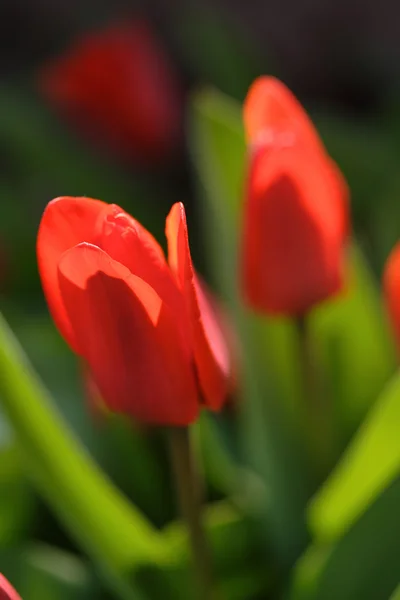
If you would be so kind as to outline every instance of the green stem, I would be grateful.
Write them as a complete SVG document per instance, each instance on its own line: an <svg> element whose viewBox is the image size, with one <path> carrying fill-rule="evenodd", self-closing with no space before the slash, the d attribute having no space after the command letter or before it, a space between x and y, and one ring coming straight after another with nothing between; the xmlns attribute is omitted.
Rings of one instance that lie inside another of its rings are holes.
<svg viewBox="0 0 400 600"><path fill-rule="evenodd" d="M298 335L300 365L304 395L304 416L310 454L315 466L318 479L324 478L332 465L333 440L332 403L322 379L322 373L316 356L310 329L309 319L308 315L302 315L294 319Z"/></svg>
<svg viewBox="0 0 400 600"><path fill-rule="evenodd" d="M186 523L188 530L192 553L193 563L198 585L198 594L199 600L210 600L214 599L210 555L202 519L202 487L198 471L196 467L193 449L191 445L190 435L188 427L173 427L168 430L168 435L171 459L175 480L178 499L182 516Z"/></svg>

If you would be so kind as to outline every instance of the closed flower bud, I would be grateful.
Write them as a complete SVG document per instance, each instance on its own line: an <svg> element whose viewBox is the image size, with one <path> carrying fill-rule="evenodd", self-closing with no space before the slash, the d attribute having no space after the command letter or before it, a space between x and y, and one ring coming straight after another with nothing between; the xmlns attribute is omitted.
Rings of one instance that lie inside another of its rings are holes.
<svg viewBox="0 0 400 600"><path fill-rule="evenodd" d="M249 305L260 312L294 316L304 314L317 304L336 294L342 289L344 281L344 254L348 225L347 188L341 173L327 154L311 122L299 103L285 86L273 78L264 77L256 81L250 89L244 108L245 127L250 149L244 215L242 250L242 279L244 294Z"/></svg>

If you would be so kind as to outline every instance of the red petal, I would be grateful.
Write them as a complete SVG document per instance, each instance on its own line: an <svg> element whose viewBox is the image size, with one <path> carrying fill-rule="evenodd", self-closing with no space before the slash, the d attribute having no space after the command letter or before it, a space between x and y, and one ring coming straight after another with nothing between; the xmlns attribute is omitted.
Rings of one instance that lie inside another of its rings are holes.
<svg viewBox="0 0 400 600"><path fill-rule="evenodd" d="M332 181L330 166L322 153L308 152L301 146L276 150L260 149L254 157L249 179L249 185L245 216L243 247L243 278L245 293L251 305L260 311L293 315L305 312L315 304L339 291L342 285L344 235L343 228L347 207Z"/></svg>
<svg viewBox="0 0 400 600"><path fill-rule="evenodd" d="M389 314L394 331L397 346L400 353L400 243L398 243L391 252L387 260L385 267L383 280L384 286L385 298Z"/></svg>
<svg viewBox="0 0 400 600"><path fill-rule="evenodd" d="M58 278L58 263L65 251L82 242L96 243L96 224L99 214L108 206L104 202L88 198L60 197L50 202L47 206L42 217L38 233L37 244L37 255L39 271L44 292L51 314L59 330L68 343L79 353L79 350L67 316L60 292Z"/></svg>
<svg viewBox="0 0 400 600"><path fill-rule="evenodd" d="M21 600L20 596L18 594L15 589L14 589L6 578L0 573L0 600Z"/></svg>
<svg viewBox="0 0 400 600"><path fill-rule="evenodd" d="M88 364L105 403L111 410L128 414L140 421L156 424L185 425L196 419L198 408L197 393L190 356L177 330L177 321L167 305L150 286L96 246L81 244L67 252L61 259L59 270L60 287L65 305L82 353Z"/></svg>
<svg viewBox="0 0 400 600"><path fill-rule="evenodd" d="M261 76L255 80L249 90L244 103L244 120L246 136L249 143L257 142L257 138L262 137L266 130L291 133L296 135L297 141L321 150L323 145L312 123L304 109L289 89L278 79L268 76Z"/></svg>
<svg viewBox="0 0 400 600"><path fill-rule="evenodd" d="M181 321L184 317L184 303L183 298L164 256L163 250L151 234L136 220L116 205L110 205L103 215L100 241L98 245L115 260L125 265L132 273L147 282L177 315Z"/></svg>
<svg viewBox="0 0 400 600"><path fill-rule="evenodd" d="M202 289L193 267L190 252L185 211L182 203L176 203L172 208L167 218L166 225L166 234L168 242L168 253L170 266L175 275L185 297L191 318L197 371L205 402L209 408L216 410L220 409L226 397L230 380L230 364L228 348L214 311Z"/></svg>

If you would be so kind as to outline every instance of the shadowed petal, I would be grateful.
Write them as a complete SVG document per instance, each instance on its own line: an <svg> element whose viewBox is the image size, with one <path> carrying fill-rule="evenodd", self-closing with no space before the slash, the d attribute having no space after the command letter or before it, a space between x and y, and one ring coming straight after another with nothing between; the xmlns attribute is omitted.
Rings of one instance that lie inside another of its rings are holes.
<svg viewBox="0 0 400 600"><path fill-rule="evenodd" d="M96 246L82 244L66 252L60 262L59 273L60 287L66 309L81 350L105 402L111 410L128 414L140 421L156 424L185 425L196 419L198 408L197 394L191 360L176 330L176 319L167 305L149 285Z"/></svg>
<svg viewBox="0 0 400 600"><path fill-rule="evenodd" d="M166 234L168 242L168 254L170 267L175 275L185 297L190 315L193 334L197 372L206 405L213 410L219 410L222 406L230 386L231 368L228 348L215 313L203 290L193 267L190 253L185 212L183 204L177 202L172 208L167 218L166 225Z"/></svg>
<svg viewBox="0 0 400 600"><path fill-rule="evenodd" d="M347 206L332 184L331 172L326 166L326 158L320 153L295 147L275 150L260 148L254 157L249 178L243 232L243 282L247 299L254 308L271 313L300 314L309 309L315 304L338 292L342 286L344 251L343 225Z"/></svg>

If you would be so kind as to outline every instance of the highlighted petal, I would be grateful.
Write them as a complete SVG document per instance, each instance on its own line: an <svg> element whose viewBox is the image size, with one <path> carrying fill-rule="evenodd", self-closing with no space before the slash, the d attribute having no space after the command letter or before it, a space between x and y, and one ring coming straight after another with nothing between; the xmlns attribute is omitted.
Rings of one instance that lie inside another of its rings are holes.
<svg viewBox="0 0 400 600"><path fill-rule="evenodd" d="M66 251L82 242L96 243L96 224L99 214L108 206L104 202L87 198L61 197L54 200L47 205L41 220L37 241L37 254L39 271L46 300L51 314L60 332L72 348L79 353L79 348L75 338L64 306L59 287L58 274L58 264L61 257Z"/></svg>
<svg viewBox="0 0 400 600"><path fill-rule="evenodd" d="M125 265L131 273L146 281L159 295L176 314L180 322L184 316L184 303L182 295L167 263L162 249L153 236L136 220L116 205L110 205L103 215L101 236L99 245L104 250L115 260Z"/></svg>
<svg viewBox="0 0 400 600"><path fill-rule="evenodd" d="M205 403L211 409L220 410L230 388L231 368L228 348L216 315L201 285L193 267L189 247L186 217L183 204L177 202L172 208L167 218L166 225L166 234L168 242L168 253L170 266L186 299L191 321L193 336L196 367Z"/></svg>
<svg viewBox="0 0 400 600"><path fill-rule="evenodd" d="M254 81L248 92L244 105L244 122L246 135L248 143L256 143L265 136L267 132L294 133L297 141L321 150L325 149L308 115L291 91L279 80L270 76L261 76Z"/></svg>
<svg viewBox="0 0 400 600"><path fill-rule="evenodd" d="M191 359L176 332L176 317L152 287L97 247L89 244L82 244L65 253L60 262L59 279L63 301L81 351L87 362L104 401L111 410L128 414L140 421L154 424L185 425L197 418L198 400Z"/></svg>

